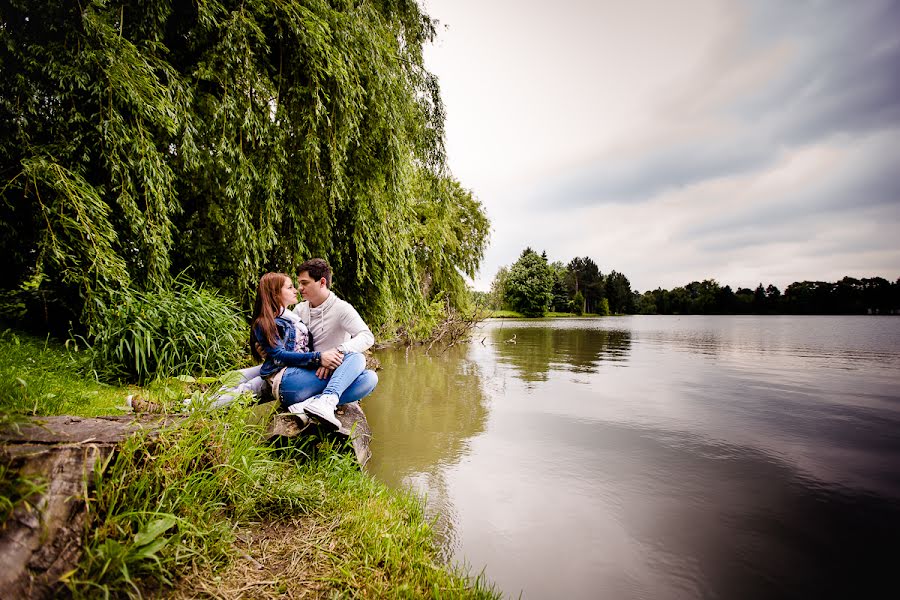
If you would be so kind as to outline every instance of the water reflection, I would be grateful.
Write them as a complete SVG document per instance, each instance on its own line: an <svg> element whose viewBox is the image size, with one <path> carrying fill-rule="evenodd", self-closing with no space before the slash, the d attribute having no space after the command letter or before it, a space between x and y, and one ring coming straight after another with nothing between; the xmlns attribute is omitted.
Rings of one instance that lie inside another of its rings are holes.
<svg viewBox="0 0 900 600"><path fill-rule="evenodd" d="M542 323L537 326L519 322L492 324L487 333L494 345L500 361L513 367L518 377L527 382L546 382L551 369L579 373L595 373L602 362L621 362L626 360L631 347L631 334L629 330L599 328L580 326L578 321L560 321L554 328Z"/></svg>
<svg viewBox="0 0 900 600"><path fill-rule="evenodd" d="M382 481L394 487L410 486L428 498L426 513L435 520L446 551L450 553L455 545L454 522L454 509L445 479L445 469L459 460L466 451L468 440L484 431L488 412L485 405L479 366L466 358L467 349L462 345L443 352L434 351L427 355L421 348L380 351L378 355L382 365L379 384L372 396L363 403L373 435L371 446L372 456L366 468Z"/></svg>
<svg viewBox="0 0 900 600"><path fill-rule="evenodd" d="M889 586L900 530L900 319L720 317L676 318L632 317L572 321L487 323L469 347L430 357L417 350L382 353L382 384L366 407L375 437L373 471L391 485L411 485L428 495L429 514L437 515L453 558L481 569L511 597L622 598L733 598L874 597L879 586Z"/></svg>

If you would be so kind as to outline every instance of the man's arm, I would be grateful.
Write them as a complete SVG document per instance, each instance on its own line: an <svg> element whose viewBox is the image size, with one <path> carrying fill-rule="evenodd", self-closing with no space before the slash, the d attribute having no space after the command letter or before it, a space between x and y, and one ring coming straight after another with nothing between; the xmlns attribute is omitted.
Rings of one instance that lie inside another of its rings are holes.
<svg viewBox="0 0 900 600"><path fill-rule="evenodd" d="M363 353L374 344L374 335L353 306L348 303L344 302L343 309L340 316L340 323L345 332L350 333L351 339L339 344L338 349L348 352L354 352Z"/></svg>

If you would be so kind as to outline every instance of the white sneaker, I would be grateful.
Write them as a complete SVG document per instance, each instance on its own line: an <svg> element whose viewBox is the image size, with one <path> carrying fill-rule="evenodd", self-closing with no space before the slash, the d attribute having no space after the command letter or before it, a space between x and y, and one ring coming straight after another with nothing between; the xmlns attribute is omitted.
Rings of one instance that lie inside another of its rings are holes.
<svg viewBox="0 0 900 600"><path fill-rule="evenodd" d="M311 401L311 399L309 399L290 405L287 409L290 413L294 414L301 415L305 413L305 409Z"/></svg>
<svg viewBox="0 0 900 600"><path fill-rule="evenodd" d="M334 394L322 394L309 399L305 408L305 412L310 415L317 418L320 422L327 423L339 430L342 425L335 415L335 409L339 401L339 397Z"/></svg>

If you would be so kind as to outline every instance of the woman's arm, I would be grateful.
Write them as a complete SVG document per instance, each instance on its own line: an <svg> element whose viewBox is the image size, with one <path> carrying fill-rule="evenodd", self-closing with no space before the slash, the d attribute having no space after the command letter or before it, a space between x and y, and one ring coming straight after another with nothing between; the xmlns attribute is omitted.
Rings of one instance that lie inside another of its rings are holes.
<svg viewBox="0 0 900 600"><path fill-rule="evenodd" d="M317 368L320 364L321 360L319 352L296 352L285 350L282 343L273 348L266 350L266 355L278 364L286 366L294 367Z"/></svg>
<svg viewBox="0 0 900 600"><path fill-rule="evenodd" d="M297 352L285 350L283 338L279 338L274 346L271 346L259 330L256 330L254 336L258 344L267 363L272 363L276 366L285 366L307 368L317 368L321 363L320 352Z"/></svg>

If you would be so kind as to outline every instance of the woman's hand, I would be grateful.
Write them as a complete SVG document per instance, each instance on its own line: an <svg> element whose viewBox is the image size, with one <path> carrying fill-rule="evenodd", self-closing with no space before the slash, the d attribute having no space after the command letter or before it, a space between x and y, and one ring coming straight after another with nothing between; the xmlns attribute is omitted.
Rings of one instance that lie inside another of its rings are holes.
<svg viewBox="0 0 900 600"><path fill-rule="evenodd" d="M319 367L316 372L316 376L320 379L324 380L329 378L334 371L325 367Z"/></svg>

